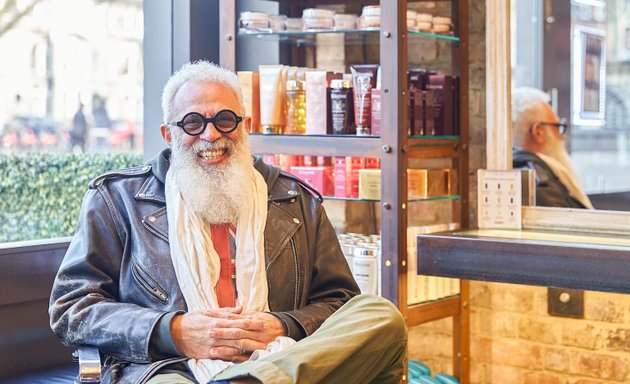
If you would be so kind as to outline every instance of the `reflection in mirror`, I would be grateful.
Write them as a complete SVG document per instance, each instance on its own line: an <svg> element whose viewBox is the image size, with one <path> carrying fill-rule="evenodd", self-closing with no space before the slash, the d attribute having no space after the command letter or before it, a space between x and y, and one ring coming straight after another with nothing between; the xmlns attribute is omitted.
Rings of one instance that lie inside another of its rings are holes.
<svg viewBox="0 0 630 384"><path fill-rule="evenodd" d="M563 152L556 143L554 159L567 170L564 178L574 180L574 187L565 186L573 201L537 201L537 205L575 207L575 201L588 208L587 200L579 196L579 190L587 194L595 209L630 210L630 151L630 30L630 0L577 1L512 0L511 35L512 89L526 86L542 90L549 95L552 111L542 107L536 112L526 112L528 126L520 125L514 120L517 108L513 112L514 145L523 145L527 137L535 142L560 134L567 152ZM526 163L530 158L514 152L515 167L531 166L541 173L536 165ZM558 118L566 118L571 128L562 135L563 125L543 125L539 123L558 123ZM557 167L548 166L559 181L564 181L555 172ZM532 115L537 115L538 125Z"/></svg>
<svg viewBox="0 0 630 384"><path fill-rule="evenodd" d="M520 87L512 90L512 127L513 147L512 160L514 169L535 169L536 197L536 205L540 206L574 208L592 208L592 204L579 184L578 178L564 143L568 133L568 124L566 119L560 119L551 107L549 96L544 92L532 87Z"/></svg>

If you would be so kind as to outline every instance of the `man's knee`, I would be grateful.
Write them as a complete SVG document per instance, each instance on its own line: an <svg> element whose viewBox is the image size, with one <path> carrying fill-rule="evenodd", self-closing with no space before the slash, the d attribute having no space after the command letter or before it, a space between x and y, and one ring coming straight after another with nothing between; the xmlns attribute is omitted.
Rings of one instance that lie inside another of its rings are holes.
<svg viewBox="0 0 630 384"><path fill-rule="evenodd" d="M351 305L356 310L361 313L371 313L378 323L381 334L396 340L407 340L408 331L406 323L402 315L396 306L388 300L378 296L363 294L354 297L345 305Z"/></svg>

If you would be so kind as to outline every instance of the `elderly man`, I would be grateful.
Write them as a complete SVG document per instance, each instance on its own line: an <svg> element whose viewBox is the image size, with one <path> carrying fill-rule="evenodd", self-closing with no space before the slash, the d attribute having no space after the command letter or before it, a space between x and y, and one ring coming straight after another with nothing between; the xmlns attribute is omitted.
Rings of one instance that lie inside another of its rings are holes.
<svg viewBox="0 0 630 384"><path fill-rule="evenodd" d="M184 65L165 85L162 100L164 121L160 132L170 147L147 165L111 172L94 179L85 196L77 229L54 283L49 309L52 328L66 345L94 345L106 357L103 370L104 382L131 383L204 383L221 380L239 383L295 383L299 382L396 383L401 379L406 348L407 331L399 311L389 302L377 297L360 295L341 251L333 229L319 201L301 181L252 157L247 141L251 118L245 117L240 86L236 74L204 61Z"/></svg>
<svg viewBox="0 0 630 384"><path fill-rule="evenodd" d="M536 175L536 204L540 206L579 208L592 208L592 204L579 185L578 178L565 147L565 137L569 127L567 122L560 119L551 108L548 95L537 89L526 87L516 88L512 93L513 164L513 169L535 169Z"/></svg>

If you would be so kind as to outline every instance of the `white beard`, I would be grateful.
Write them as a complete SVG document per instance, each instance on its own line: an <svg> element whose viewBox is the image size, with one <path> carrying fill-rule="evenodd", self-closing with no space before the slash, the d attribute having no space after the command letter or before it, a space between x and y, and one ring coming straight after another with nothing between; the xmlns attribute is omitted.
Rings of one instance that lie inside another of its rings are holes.
<svg viewBox="0 0 630 384"><path fill-rule="evenodd" d="M576 185L580 184L579 176L574 167L572 161L568 152L567 151L563 141L558 140L556 143L548 147L545 154L553 158L562 164L566 169L566 171L572 180Z"/></svg>
<svg viewBox="0 0 630 384"><path fill-rule="evenodd" d="M224 137L213 143L202 141L189 146L180 141L182 133L173 135L171 155L171 162L169 172L175 172L174 177L181 191L182 198L189 208L212 224L230 223L236 225L239 215L239 203L243 201L253 189L251 178L244 176L250 173L244 171L253 167L252 155L247 142L247 136L240 137L235 142ZM225 162L212 166L202 166L197 161L197 153L203 150L226 147L229 157Z"/></svg>
<svg viewBox="0 0 630 384"><path fill-rule="evenodd" d="M572 196L582 203L587 208L593 208L592 204L589 199L580 186L579 178L577 173L574 168L569 155L562 141L558 141L557 144L548 146L543 153L538 154L547 164L551 168L554 173L567 188L571 196Z"/></svg>

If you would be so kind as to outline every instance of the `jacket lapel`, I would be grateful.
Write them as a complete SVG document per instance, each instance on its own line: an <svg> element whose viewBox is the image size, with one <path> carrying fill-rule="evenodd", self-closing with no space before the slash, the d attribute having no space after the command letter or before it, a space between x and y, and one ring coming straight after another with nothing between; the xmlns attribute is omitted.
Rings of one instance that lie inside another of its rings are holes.
<svg viewBox="0 0 630 384"><path fill-rule="evenodd" d="M136 201L144 201L157 203L163 206L143 216L142 221L144 227L157 236L168 242L168 224L166 212L164 189L164 185L155 177L150 177L145 182L135 196Z"/></svg>
<svg viewBox="0 0 630 384"><path fill-rule="evenodd" d="M269 206L265 230L265 244L266 266L268 268L287 245L290 239L302 224L301 220L295 217L279 205L272 202Z"/></svg>

